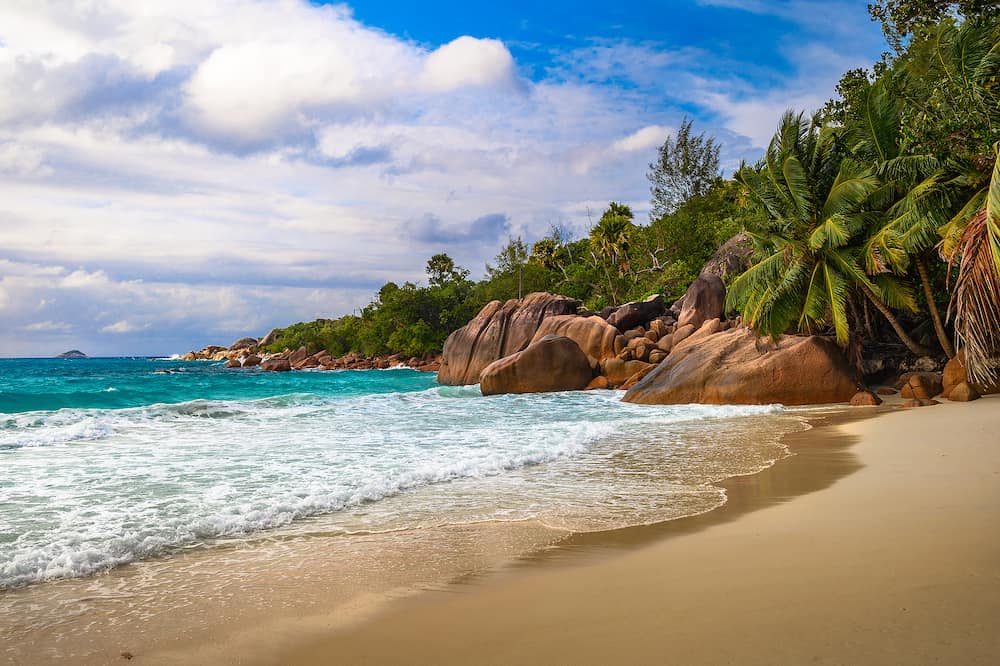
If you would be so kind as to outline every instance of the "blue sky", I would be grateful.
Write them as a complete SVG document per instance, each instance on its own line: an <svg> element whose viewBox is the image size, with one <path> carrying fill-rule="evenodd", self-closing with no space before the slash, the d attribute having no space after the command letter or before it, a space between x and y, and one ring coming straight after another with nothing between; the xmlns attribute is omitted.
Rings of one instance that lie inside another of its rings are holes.
<svg viewBox="0 0 1000 666"><path fill-rule="evenodd" d="M149 1L105 0L56 6L18 0L0 6L0 356L52 355L74 346L92 354L169 354L267 332L272 326L347 313L365 304L385 280L422 280L427 257L445 250L477 276L510 234L532 241L558 223L581 234L610 199L628 202L643 220L648 210L647 163L685 114L722 143L724 169L758 156L784 108L815 109L830 97L842 71L872 63L886 46L861 1L695 0L685 2L567 3L362 2L324 5L298 0Z"/></svg>

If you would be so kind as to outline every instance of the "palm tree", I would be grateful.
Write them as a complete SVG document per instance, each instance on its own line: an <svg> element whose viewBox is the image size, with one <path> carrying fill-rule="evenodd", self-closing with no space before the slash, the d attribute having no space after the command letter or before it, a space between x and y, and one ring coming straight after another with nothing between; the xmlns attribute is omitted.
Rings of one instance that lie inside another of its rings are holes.
<svg viewBox="0 0 1000 666"><path fill-rule="evenodd" d="M618 300L618 291L609 266L615 266L620 279L629 269L629 257L628 253L636 226L632 223L633 213L629 206L616 202L611 202L599 221L590 231L590 240L595 264L602 265L608 281L609 296L616 304Z"/></svg>
<svg viewBox="0 0 1000 666"><path fill-rule="evenodd" d="M916 309L912 293L891 274L869 278L860 264L858 241L870 222L866 202L881 186L876 174L851 159L845 159L835 131L821 131L816 121L786 111L760 165L754 169L744 165L736 175L750 202L765 213L749 232L755 248L754 264L732 283L726 306L739 309L748 325L772 337L792 329L807 333L831 323L840 344L849 342L851 326L847 315L854 287L858 288L888 320L902 341L914 354L923 355L928 351L909 337L889 307Z"/></svg>
<svg viewBox="0 0 1000 666"><path fill-rule="evenodd" d="M898 99L890 92L886 79L865 87L860 93L861 109L845 134L853 155L871 165L882 184L869 198L869 205L876 210L885 210L885 214L873 229L863 247L863 256L867 273L875 275L891 273L904 277L912 262L917 271L939 343L949 359L955 355L938 309L926 261L938 239L937 230L943 221L940 211L949 201L942 184L941 164L930 155L901 155L902 129L900 123Z"/></svg>
<svg viewBox="0 0 1000 666"><path fill-rule="evenodd" d="M910 189L892 210L886 229L903 251L914 255L939 337L944 333L929 290L925 258L929 242L942 238L937 248L949 262L949 270L958 264L958 274L949 309L956 317L956 345L965 345L970 375L985 381L998 376L993 357L1000 348L1000 292L997 273L1000 269L1000 244L997 240L996 216L1000 210L997 200L997 141L1000 129L1000 21L966 21L960 25L945 20L913 46L904 64L900 89L907 111L900 124L907 128L909 149L941 155L938 161L928 156L900 157L884 161L898 172L910 173ZM922 172L922 178L911 178L916 171ZM953 351L943 344L950 357Z"/></svg>
<svg viewBox="0 0 1000 666"><path fill-rule="evenodd" d="M967 371L973 380L988 384L996 384L998 377L996 353L1000 350L1000 142L994 146L995 160L990 183L973 197L943 230L942 252L952 265L958 260L958 272L951 304L955 312L957 342L965 348Z"/></svg>

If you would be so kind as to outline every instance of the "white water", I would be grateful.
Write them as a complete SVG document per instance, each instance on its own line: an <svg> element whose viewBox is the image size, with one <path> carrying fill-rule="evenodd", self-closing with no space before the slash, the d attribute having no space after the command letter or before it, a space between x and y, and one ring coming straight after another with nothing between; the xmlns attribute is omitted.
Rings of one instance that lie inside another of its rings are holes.
<svg viewBox="0 0 1000 666"><path fill-rule="evenodd" d="M725 500L712 481L761 469L786 453L776 437L800 424L777 407L692 406L652 407L620 403L620 393L600 392L482 397L476 387L436 387L424 391L353 396L294 394L256 400L205 400L122 409L68 409L0 415L0 589L56 578L83 576L138 559L272 530L380 531L482 521L537 519L552 526L586 531L646 523L709 510ZM762 441L758 432L765 421L776 435Z"/></svg>

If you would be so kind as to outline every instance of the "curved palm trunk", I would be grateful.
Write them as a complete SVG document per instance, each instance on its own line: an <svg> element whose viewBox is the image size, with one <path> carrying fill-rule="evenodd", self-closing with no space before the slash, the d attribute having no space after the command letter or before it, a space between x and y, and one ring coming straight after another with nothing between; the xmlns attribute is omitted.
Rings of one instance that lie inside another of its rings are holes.
<svg viewBox="0 0 1000 666"><path fill-rule="evenodd" d="M943 350L949 359L955 356L954 348L945 331L934 297L930 284L930 280L928 270L923 257L918 255L915 261L922 284L926 301L927 301L936 334Z"/></svg>
<svg viewBox="0 0 1000 666"><path fill-rule="evenodd" d="M871 289L862 284L861 287L866 296L876 308L883 314L895 331L897 335L910 352L917 356L925 356L930 354L930 351L912 339L903 329L898 320L892 312Z"/></svg>

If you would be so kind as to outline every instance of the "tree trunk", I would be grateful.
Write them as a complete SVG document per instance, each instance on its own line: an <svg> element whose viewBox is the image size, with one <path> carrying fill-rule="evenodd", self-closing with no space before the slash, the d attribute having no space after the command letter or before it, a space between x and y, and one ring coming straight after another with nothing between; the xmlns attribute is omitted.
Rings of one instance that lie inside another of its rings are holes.
<svg viewBox="0 0 1000 666"><path fill-rule="evenodd" d="M861 287L865 294L873 305L883 314L895 331L897 335L910 352L917 356L926 356L930 354L930 350L924 347L912 339L903 329L898 320L888 307L882 302L874 292L862 283Z"/></svg>
<svg viewBox="0 0 1000 666"><path fill-rule="evenodd" d="M955 352L951 342L947 335L941 320L931 287L929 275L927 267L923 257L918 255L915 260L918 270L936 333L940 344L949 359L955 357Z"/></svg>

